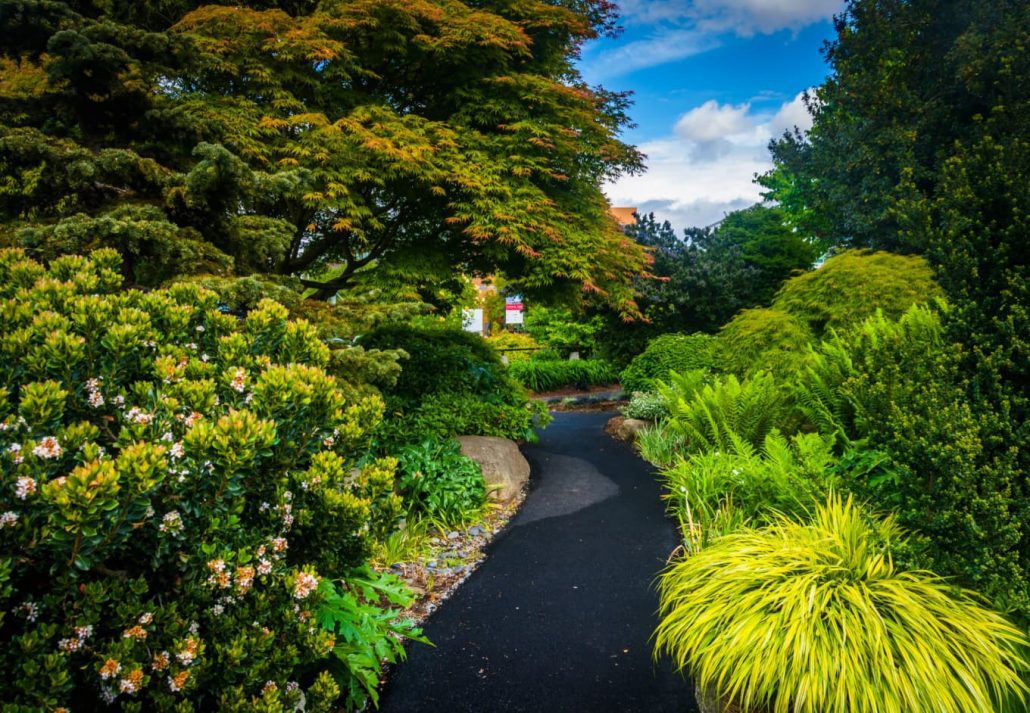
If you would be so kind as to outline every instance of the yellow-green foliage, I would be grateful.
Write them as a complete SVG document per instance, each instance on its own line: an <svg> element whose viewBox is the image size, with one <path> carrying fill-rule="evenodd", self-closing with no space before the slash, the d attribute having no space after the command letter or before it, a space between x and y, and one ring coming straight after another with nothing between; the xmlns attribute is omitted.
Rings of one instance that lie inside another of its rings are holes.
<svg viewBox="0 0 1030 713"><path fill-rule="evenodd" d="M650 341L644 352L635 357L632 361L621 373L620 380L624 389L628 391L649 391L655 389L657 381L667 379L671 371L681 372L700 369L712 369L715 365L713 358L713 338L705 333L685 334L672 333L662 335Z"/></svg>
<svg viewBox="0 0 1030 713"><path fill-rule="evenodd" d="M912 255L900 255L881 251L849 250L830 258L818 269L800 275L786 282L774 300L773 307L794 315L806 322L819 337L831 330L848 329L880 310L890 319L896 319L912 304L930 301L944 294L934 279L932 269L923 257Z"/></svg>
<svg viewBox="0 0 1030 713"><path fill-rule="evenodd" d="M785 311L769 308L755 308L742 311L721 329L717 337L716 349L720 362L726 371L737 374L747 374L758 370L767 369L779 374L792 373L804 363L811 345L815 339L812 331L803 320Z"/></svg>
<svg viewBox="0 0 1030 713"><path fill-rule="evenodd" d="M931 268L922 257L852 249L830 258L819 268L790 279L785 283L769 308L743 311L721 329L717 337L716 351L728 371L744 375L764 368L779 374L793 374L806 363L809 347L832 332L849 330L879 310L890 319L896 319L913 304L931 301L943 295L941 289L934 281Z"/></svg>
<svg viewBox="0 0 1030 713"><path fill-rule="evenodd" d="M832 497L807 525L784 519L761 530L742 530L722 537L710 546L677 562L661 576L661 621L656 633L657 651L670 653L679 667L688 669L698 684L739 705L742 710L776 713L965 713L997 711L1006 697L1025 705L1026 687L1019 676L1028 666L1019 650L1028 644L1023 634L1002 617L928 572L898 570L888 551L900 535L892 520L874 522L849 501Z"/></svg>
<svg viewBox="0 0 1030 713"><path fill-rule="evenodd" d="M535 352L531 351L505 351L512 349L530 349L539 348L540 344L529 334L502 331L487 338L487 342L500 354L506 356L509 362L520 361L525 361L531 358Z"/></svg>
<svg viewBox="0 0 1030 713"><path fill-rule="evenodd" d="M14 249L0 252L0 586L0 611L4 611L0 666L4 705L33 709L98 708L105 697L138 710L243 709L245 701L262 710L294 709L304 697L328 711L339 689L326 672L332 668L353 706L362 704L364 681L377 683L380 657L394 656L391 617L374 603L353 615L325 610L351 594L334 584L361 564L374 539L393 525L401 507L393 488L395 460L387 458L357 463L384 411L381 397L360 395L325 371L331 353L308 322L287 320L287 308L267 299L242 318L222 313L215 293L190 284L148 292L123 289L118 255L112 250L61 258L44 267ZM346 645L334 646L345 629Z"/></svg>

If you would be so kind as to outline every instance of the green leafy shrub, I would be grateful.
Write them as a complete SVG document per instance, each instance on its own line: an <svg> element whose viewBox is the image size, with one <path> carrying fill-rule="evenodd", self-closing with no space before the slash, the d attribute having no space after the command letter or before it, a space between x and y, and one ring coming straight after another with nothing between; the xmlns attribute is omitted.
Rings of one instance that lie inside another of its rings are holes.
<svg viewBox="0 0 1030 713"><path fill-rule="evenodd" d="M618 375L612 366L604 361L588 359L574 360L545 360L534 359L525 361L513 362L508 369L511 376L524 386L534 391L547 391L570 387L584 389L592 386L610 384L616 381Z"/></svg>
<svg viewBox="0 0 1030 713"><path fill-rule="evenodd" d="M862 497L896 510L900 524L912 533L926 562L943 574L958 576L1005 608L1015 608L1030 617L1030 582L1020 559L1029 542L1019 513L1026 496L1009 473L986 452L983 429L967 402L959 365L964 357L961 350L946 340L940 311L916 305L895 322L880 314L870 318L848 336L826 342L815 354L812 364L798 384L796 400L808 419L827 432L836 431L852 444L853 457L865 450L887 456L887 462L852 468L845 473L847 486Z"/></svg>
<svg viewBox="0 0 1030 713"><path fill-rule="evenodd" d="M717 379L697 390L692 385L687 392L680 391L675 383L661 386L660 392L669 405L670 416L666 427L684 438L690 453L715 450L726 451L737 449L741 442L760 449L768 434L775 428L782 428L787 434L791 432L792 410L773 376L763 371L742 382L732 375Z"/></svg>
<svg viewBox="0 0 1030 713"><path fill-rule="evenodd" d="M756 526L768 524L780 514L800 516L809 514L827 496L835 481L833 441L816 434L799 434L789 439L774 430L765 437L760 451L741 439L735 439L733 450L694 453L662 471L661 476L667 491L665 497L672 512L680 521L688 546L696 550L713 539L746 525Z"/></svg>
<svg viewBox="0 0 1030 713"><path fill-rule="evenodd" d="M804 365L812 345L817 342L813 333L803 320L785 311L771 308L755 308L740 312L720 330L717 336L715 351L723 368L728 372L740 375L746 375L758 370L767 370L779 374L791 374L796 372Z"/></svg>
<svg viewBox="0 0 1030 713"><path fill-rule="evenodd" d="M793 375L805 366L810 348L834 331L843 332L856 327L879 310L889 318L897 318L914 304L932 301L942 294L929 266L922 257L851 249L830 258L818 268L792 278L785 283L769 308L744 310L723 326L717 337L716 354L726 370L743 376L758 370L770 370L779 375Z"/></svg>
<svg viewBox="0 0 1030 713"><path fill-rule="evenodd" d="M118 255L107 249L86 257L62 257L46 268L15 250L0 251L0 510L0 609L4 610L0 673L8 683L3 702L37 708L91 708L116 699L129 709L293 709L304 695L309 709L328 710L340 691L329 670L347 690L357 678L376 677L380 659L344 660L353 647L382 648L384 641L364 641L354 622L329 631L316 623L332 592L345 597L347 576L363 561L374 539L393 527L402 503L393 490L395 461L381 458L354 469L384 408L379 396L360 396L324 371L331 354L309 323L288 320L285 307L266 300L242 319L221 313L215 293L188 284L151 292L123 291ZM397 622L391 633L418 633Z"/></svg>
<svg viewBox="0 0 1030 713"><path fill-rule="evenodd" d="M502 331L487 338L487 342L500 354L508 358L509 363L529 360L538 352L529 350L540 349L540 344L531 336L524 333ZM514 349L528 351L505 351Z"/></svg>
<svg viewBox="0 0 1030 713"><path fill-rule="evenodd" d="M546 425L546 412L528 398L523 387L511 377L495 350L481 336L452 329L418 329L400 326L378 328L361 339L361 346L370 349L402 349L408 356L394 386L384 389L388 417L376 434L379 445L388 450L421 442L427 438L448 438L457 435L486 435L520 439L532 439L534 425Z"/></svg>
<svg viewBox="0 0 1030 713"><path fill-rule="evenodd" d="M635 392L628 403L621 410L622 414L627 418L637 419L656 422L666 418L669 414L668 406L663 396L655 392Z"/></svg>
<svg viewBox="0 0 1030 713"><path fill-rule="evenodd" d="M667 379L670 371L680 372L699 369L712 369L717 367L712 350L713 346L713 339L710 335L696 333L691 335L681 334L668 334L660 336L650 341L645 351L636 357L632 361L620 374L620 382L626 391L645 391L654 390L657 381Z"/></svg>
<svg viewBox="0 0 1030 713"><path fill-rule="evenodd" d="M662 619L656 633L656 651L670 653L678 666L689 669L700 690L742 710L778 713L853 713L857 711L935 711L950 713L999 710L1006 697L1025 705L1026 687L1019 676L1028 666L1021 652L1028 643L1020 630L964 592L924 571L899 571L889 554L900 533L892 520L874 522L852 503L835 497L817 510L809 525L784 518L761 530L746 529L724 536L698 552L682 558L662 575L660 589Z"/></svg>
<svg viewBox="0 0 1030 713"><path fill-rule="evenodd" d="M451 525L469 521L478 515L486 501L486 485L479 465L462 454L457 440L427 440L420 444L402 449L398 454L400 475L397 488L403 494L408 516L424 515Z"/></svg>
<svg viewBox="0 0 1030 713"><path fill-rule="evenodd" d="M597 333L602 329L603 321L599 315L588 316L574 314L569 308L549 307L538 305L531 305L526 314L525 321L525 329L537 342L546 345L564 360L574 351L579 351L584 357L595 353Z"/></svg>

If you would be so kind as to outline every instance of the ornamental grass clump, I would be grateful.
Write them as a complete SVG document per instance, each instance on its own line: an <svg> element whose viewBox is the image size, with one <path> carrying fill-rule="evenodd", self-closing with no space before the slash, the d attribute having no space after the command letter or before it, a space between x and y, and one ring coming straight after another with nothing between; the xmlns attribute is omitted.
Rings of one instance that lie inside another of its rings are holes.
<svg viewBox="0 0 1030 713"><path fill-rule="evenodd" d="M668 653L679 667L689 669L700 691L747 713L967 713L974 711L1025 710L1027 688L1019 676L1027 670L1025 635L1001 616L927 571L899 571L888 553L901 536L893 520L873 521L849 500L831 496L825 506L818 508L809 524L783 519L761 530L745 529L723 537L671 566L661 577L661 622L656 633L656 653Z"/></svg>
<svg viewBox="0 0 1030 713"><path fill-rule="evenodd" d="M309 712L334 708L342 688L352 709L375 695L380 659L400 657L393 635L415 635L368 591L390 590L390 602L404 599L393 583L367 572L355 578L374 541L393 526L402 505L393 488L395 460L381 458L356 468L384 408L379 396L362 396L324 371L331 354L309 323L288 320L284 306L264 300L243 319L221 313L215 293L191 285L150 292L123 289L118 255L110 250L55 260L46 268L15 250L0 250L0 587L0 707L22 710L94 709L111 704L127 710L293 710L304 701Z"/></svg>

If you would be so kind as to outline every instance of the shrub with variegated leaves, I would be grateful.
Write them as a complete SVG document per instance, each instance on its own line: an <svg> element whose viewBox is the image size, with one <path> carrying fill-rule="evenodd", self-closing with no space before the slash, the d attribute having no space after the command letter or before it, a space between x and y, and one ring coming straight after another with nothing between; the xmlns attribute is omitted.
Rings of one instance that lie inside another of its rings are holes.
<svg viewBox="0 0 1030 713"><path fill-rule="evenodd" d="M401 504L393 490L394 460L383 459L355 467L384 408L378 396L360 396L324 371L331 354L309 323L288 320L285 308L267 300L243 318L222 313L215 294L192 285L149 292L122 290L118 256L112 251L59 259L45 268L16 250L0 250L0 677L5 681L3 703L42 709L91 709L115 701L127 710L251 709L291 710L303 699L308 710L326 710L339 694L354 647L333 627L344 626L322 609L327 601L347 595L346 572L361 564L373 539L393 525Z"/></svg>

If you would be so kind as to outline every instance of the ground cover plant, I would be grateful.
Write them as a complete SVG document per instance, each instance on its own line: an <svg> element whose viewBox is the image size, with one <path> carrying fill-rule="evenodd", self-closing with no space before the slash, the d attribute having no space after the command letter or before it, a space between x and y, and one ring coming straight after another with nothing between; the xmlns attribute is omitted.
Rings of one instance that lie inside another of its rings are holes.
<svg viewBox="0 0 1030 713"><path fill-rule="evenodd" d="M486 485L479 464L461 454L459 444L454 440L428 440L420 444L406 447L398 452L398 489L404 498L405 510L409 521L422 517L442 523L445 527L454 526L476 519L487 501Z"/></svg>
<svg viewBox="0 0 1030 713"><path fill-rule="evenodd" d="M123 291L119 257L108 249L83 257L63 257L44 267L16 250L0 250L0 459L3 465L0 486L0 590L4 644L0 651L5 706L95 708L116 701L127 710L293 709L303 696L308 710L330 710L341 693L350 708L375 695L381 659L403 655L395 637L419 635L390 611L407 597L395 579L361 568L373 542L392 529L402 505L394 490L394 459L373 459L355 467L384 408L379 396L363 394L325 372L331 353L309 323L288 320L286 308L267 300L243 318L222 313L215 293L188 284L154 292Z"/></svg>

